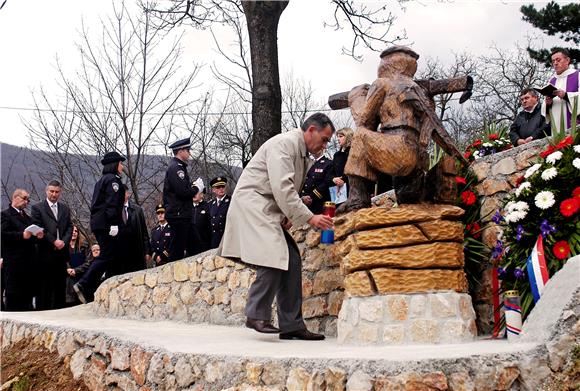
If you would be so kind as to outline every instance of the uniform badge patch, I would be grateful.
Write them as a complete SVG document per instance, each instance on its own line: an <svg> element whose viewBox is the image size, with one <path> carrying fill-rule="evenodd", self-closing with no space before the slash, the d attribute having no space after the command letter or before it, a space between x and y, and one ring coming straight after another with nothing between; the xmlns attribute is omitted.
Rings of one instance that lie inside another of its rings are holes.
<svg viewBox="0 0 580 391"><path fill-rule="evenodd" d="M185 172L181 170L177 171L177 174L179 178L183 180L185 177Z"/></svg>
<svg viewBox="0 0 580 391"><path fill-rule="evenodd" d="M199 213L204 214L207 212L204 210L203 210Z"/></svg>
<svg viewBox="0 0 580 391"><path fill-rule="evenodd" d="M114 192L118 192L119 188L119 184L115 182L112 183L112 187L114 191Z"/></svg>

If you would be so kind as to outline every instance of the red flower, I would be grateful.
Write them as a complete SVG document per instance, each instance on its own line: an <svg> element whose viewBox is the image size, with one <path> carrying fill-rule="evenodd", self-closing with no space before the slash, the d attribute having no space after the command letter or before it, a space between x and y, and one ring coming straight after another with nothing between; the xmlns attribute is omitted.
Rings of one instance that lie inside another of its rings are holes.
<svg viewBox="0 0 580 391"><path fill-rule="evenodd" d="M472 223L471 223L466 226L466 229L473 237L477 239L481 237L481 226L476 222Z"/></svg>
<svg viewBox="0 0 580 391"><path fill-rule="evenodd" d="M575 198L580 199L580 186L574 189L572 194L574 199Z"/></svg>
<svg viewBox="0 0 580 391"><path fill-rule="evenodd" d="M521 176L517 178L515 183L515 187L519 187L520 185L523 181L525 179L524 176Z"/></svg>
<svg viewBox="0 0 580 391"><path fill-rule="evenodd" d="M499 139L499 135L497 133L493 133L488 136L488 138L490 141L494 141Z"/></svg>
<svg viewBox="0 0 580 391"><path fill-rule="evenodd" d="M464 156L465 159L469 159L471 157L472 153L471 151L466 151L463 156Z"/></svg>
<svg viewBox="0 0 580 391"><path fill-rule="evenodd" d="M575 214L580 208L580 199L578 198L570 198L561 202L560 207L560 211L563 216L568 217L569 217Z"/></svg>
<svg viewBox="0 0 580 391"><path fill-rule="evenodd" d="M563 240L555 243L552 250L555 257L562 260L566 259L569 256L570 252L570 247L567 241Z"/></svg>
<svg viewBox="0 0 580 391"><path fill-rule="evenodd" d="M476 139L471 145L472 147L476 147L481 145L482 144L482 140L480 139Z"/></svg>
<svg viewBox="0 0 580 391"><path fill-rule="evenodd" d="M550 145L547 149L540 153L540 156L543 158L545 158L556 150L556 148L554 146Z"/></svg>
<svg viewBox="0 0 580 391"><path fill-rule="evenodd" d="M468 206L472 205L476 202L476 198L475 194L471 191L467 190L468 191L463 191L461 194L461 199L464 204Z"/></svg>
<svg viewBox="0 0 580 391"><path fill-rule="evenodd" d="M556 145L555 149L561 149L573 144L573 140L572 136L566 136L568 137L564 138L561 142Z"/></svg>
<svg viewBox="0 0 580 391"><path fill-rule="evenodd" d="M465 185L466 183L466 179L464 177L456 176L455 179L457 184L461 184Z"/></svg>

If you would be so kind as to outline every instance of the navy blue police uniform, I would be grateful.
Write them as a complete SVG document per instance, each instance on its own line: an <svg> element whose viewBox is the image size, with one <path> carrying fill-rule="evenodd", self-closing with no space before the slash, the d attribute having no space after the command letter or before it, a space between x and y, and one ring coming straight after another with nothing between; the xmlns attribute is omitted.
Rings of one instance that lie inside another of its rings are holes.
<svg viewBox="0 0 580 391"><path fill-rule="evenodd" d="M165 175L163 194L163 200L166 210L165 216L171 228L171 233L172 239L170 243L169 254L169 262L184 258L189 235L190 227L190 221L192 213L192 198L199 192L198 188L191 183L187 170L187 163L175 157L171 161ZM174 151L182 149L188 149L191 145L189 139L184 139L175 142L168 147Z"/></svg>
<svg viewBox="0 0 580 391"><path fill-rule="evenodd" d="M100 282L103 273L109 269L118 256L119 244L119 237L110 235L111 226L121 227L123 223L122 217L125 194L125 190L120 177L117 173L105 173L95 185L91 205L90 227L95 236L100 247L100 254L91 264L88 270L73 287L82 303L90 301ZM116 152L108 152L100 162L104 165L111 163L117 163L126 159Z"/></svg>
<svg viewBox="0 0 580 391"><path fill-rule="evenodd" d="M221 200L216 199L211 202L209 209L210 213L211 235L211 248L215 248L219 247L225 228L227 214L229 207L231 198L229 195L225 195ZM210 185L213 189L214 186L225 186L228 180L224 177L216 177L210 181Z"/></svg>
<svg viewBox="0 0 580 391"><path fill-rule="evenodd" d="M313 202L307 207L315 214L321 214L323 208L324 202L330 201L329 187L334 186L333 179L334 173L332 160L323 156L318 159L315 162L308 171L304 184L300 193L301 197L306 196L310 196Z"/></svg>
<svg viewBox="0 0 580 391"><path fill-rule="evenodd" d="M169 260L169 248L171 241L171 231L169 223L166 222L163 226L159 224L151 230L151 240L152 258L155 265L161 265L166 264ZM156 213L163 212L165 213L165 208L161 205L156 206Z"/></svg>

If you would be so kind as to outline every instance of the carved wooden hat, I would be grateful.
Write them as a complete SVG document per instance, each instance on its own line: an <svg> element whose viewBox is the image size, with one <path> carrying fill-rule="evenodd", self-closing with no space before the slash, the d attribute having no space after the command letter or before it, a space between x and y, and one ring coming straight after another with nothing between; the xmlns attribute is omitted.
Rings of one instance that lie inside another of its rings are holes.
<svg viewBox="0 0 580 391"><path fill-rule="evenodd" d="M407 46L396 45L391 47L390 47L381 52L380 57L381 58L397 52L402 52L412 57L416 60L420 57L417 53Z"/></svg>

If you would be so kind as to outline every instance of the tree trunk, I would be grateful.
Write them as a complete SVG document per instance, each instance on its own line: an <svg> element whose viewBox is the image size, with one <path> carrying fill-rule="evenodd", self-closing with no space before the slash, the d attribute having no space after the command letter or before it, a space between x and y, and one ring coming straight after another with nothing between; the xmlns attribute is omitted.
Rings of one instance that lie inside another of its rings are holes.
<svg viewBox="0 0 580 391"><path fill-rule="evenodd" d="M281 106L282 102L278 63L277 30L279 20L282 13L288 4L288 1L242 1L247 24L250 42L253 87L252 92L252 114L253 134L251 144L252 154L256 152L261 145L270 138L281 132Z"/></svg>

